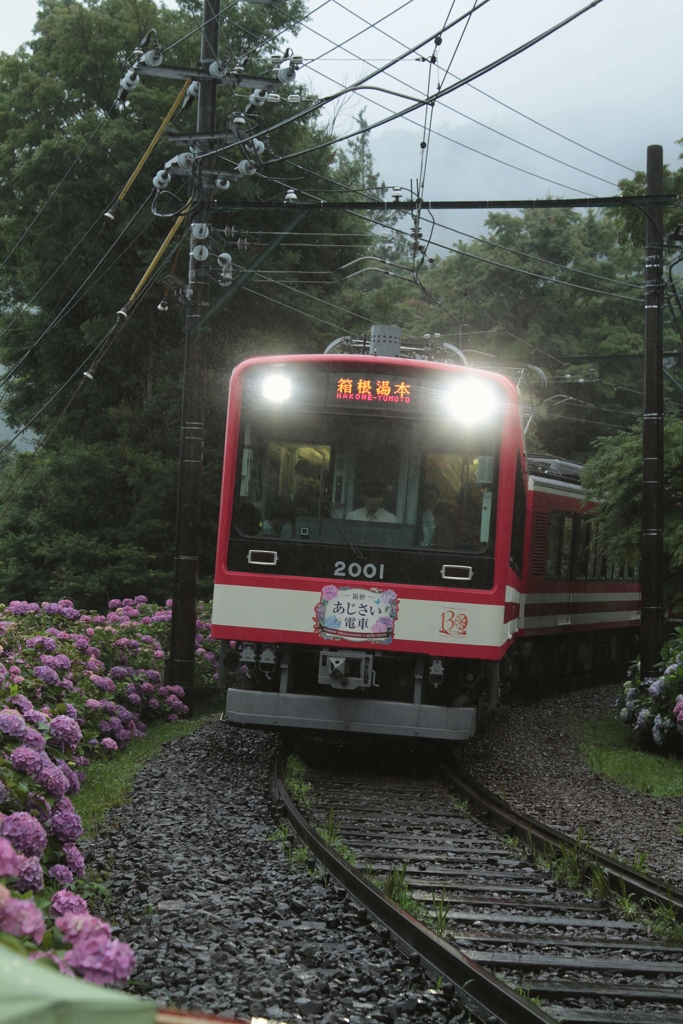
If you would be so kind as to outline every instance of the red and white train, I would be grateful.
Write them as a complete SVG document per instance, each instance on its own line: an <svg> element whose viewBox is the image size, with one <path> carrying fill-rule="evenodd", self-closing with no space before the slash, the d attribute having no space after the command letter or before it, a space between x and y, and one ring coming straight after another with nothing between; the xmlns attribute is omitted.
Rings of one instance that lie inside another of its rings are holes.
<svg viewBox="0 0 683 1024"><path fill-rule="evenodd" d="M237 366L231 378L215 579L212 636L221 640L221 667L227 687L226 716L232 723L459 740L472 736L509 685L613 671L630 656L639 622L640 594L635 570L604 563L596 527L579 482L580 465L525 454L519 395L513 381L501 375L437 361L444 353L403 349L397 329L374 328L371 343L339 342L348 352L251 359Z"/></svg>

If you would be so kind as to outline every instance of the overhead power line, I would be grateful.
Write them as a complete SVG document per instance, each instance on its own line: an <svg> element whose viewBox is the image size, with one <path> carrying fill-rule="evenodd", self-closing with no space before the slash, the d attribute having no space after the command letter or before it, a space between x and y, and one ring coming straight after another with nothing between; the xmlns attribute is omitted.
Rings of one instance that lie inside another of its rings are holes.
<svg viewBox="0 0 683 1024"><path fill-rule="evenodd" d="M266 161L266 165L279 162L283 159L298 157L339 143L392 122L467 85L520 55L574 21L604 1L602 0L591 0L591 2L531 39L444 89L437 94L433 94L366 127L352 131L283 157L273 157ZM284 119L275 126L271 126L270 131L307 115L348 93L356 91L371 79L382 73L433 40L437 32L427 39L366 76L350 86L331 96L318 101L298 114ZM478 12L490 0L483 0L476 8ZM448 27L467 17L468 11Z"/></svg>
<svg viewBox="0 0 683 1024"><path fill-rule="evenodd" d="M515 114L562 139L595 156L635 174L635 170L567 136L519 110L473 84L469 84L468 87ZM471 118L447 104L443 104L444 108L452 111L504 137L536 152L560 163L566 163L551 155L537 150L514 138L507 136L488 125ZM351 11L338 0L334 0L335 4L348 13L352 14L367 25L372 26L360 13ZM374 28L389 39L402 47L408 45L375 24ZM457 76L447 70L446 77L452 77L457 81L461 81ZM564 164L585 174L591 173L579 168L575 168L570 164Z"/></svg>

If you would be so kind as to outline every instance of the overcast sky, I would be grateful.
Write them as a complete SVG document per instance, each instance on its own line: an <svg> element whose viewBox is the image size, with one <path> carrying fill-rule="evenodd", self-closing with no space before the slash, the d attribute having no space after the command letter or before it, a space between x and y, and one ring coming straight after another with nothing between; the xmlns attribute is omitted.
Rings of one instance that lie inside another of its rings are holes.
<svg viewBox="0 0 683 1024"><path fill-rule="evenodd" d="M530 198L548 196L608 195L616 192L616 181L644 165L647 144L662 143L666 161L676 166L680 149L674 142L683 135L683 62L680 55L683 21L682 0L606 0L554 35L475 82L477 87L539 122L601 154L597 156L563 139L466 86L435 106L425 180L426 199ZM421 41L469 8L465 0L309 0L313 16L294 44L296 52L312 63L301 74L317 96L329 95L338 83L351 84L371 69ZM489 0L472 17L461 40L464 22L444 34L437 62L442 71L412 56L372 83L417 98L443 80L445 86L497 58L579 9L582 0ZM423 111L416 111L409 120L399 120L372 133L372 147L378 169L387 184L407 187L420 173ZM37 5L36 0L0 0L0 48L10 51L29 39ZM406 105L407 101L385 93L366 91L350 99L338 114L336 125L340 132L352 130L355 113L363 107L370 123ZM480 213L441 214L440 220L464 231L480 231L484 218ZM370 31L363 19L375 20L391 15ZM428 58L434 50L431 43L419 51ZM460 41L448 77L443 76ZM229 14L239 20L239 4ZM522 147L523 142L546 155ZM490 158L516 165L517 170Z"/></svg>

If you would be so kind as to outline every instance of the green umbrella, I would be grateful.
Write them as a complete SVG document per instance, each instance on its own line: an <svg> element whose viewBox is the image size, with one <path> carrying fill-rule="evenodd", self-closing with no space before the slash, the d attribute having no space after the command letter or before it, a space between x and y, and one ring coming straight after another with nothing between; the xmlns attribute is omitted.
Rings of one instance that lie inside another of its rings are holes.
<svg viewBox="0 0 683 1024"><path fill-rule="evenodd" d="M70 978L31 960L0 943L0 1024L154 1024L157 1009L154 1003L111 989L100 987L82 980Z"/></svg>

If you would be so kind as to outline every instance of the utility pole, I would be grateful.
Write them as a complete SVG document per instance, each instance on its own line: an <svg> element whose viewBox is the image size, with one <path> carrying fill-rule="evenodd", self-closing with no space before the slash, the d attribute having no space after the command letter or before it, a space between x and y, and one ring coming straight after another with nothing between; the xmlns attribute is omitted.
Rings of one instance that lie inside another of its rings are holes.
<svg viewBox="0 0 683 1024"><path fill-rule="evenodd" d="M653 676L661 656L663 621L663 353L662 334L663 291L663 205L651 201L645 208L645 304L642 517L641 580L641 640L640 645L641 679ZM663 191L663 151L661 146L653 145L647 149L647 196L661 196Z"/></svg>
<svg viewBox="0 0 683 1024"><path fill-rule="evenodd" d="M205 266L211 227L214 184L211 159L195 160L198 171L199 204L192 218L191 249L188 278L186 330L174 568L173 597L168 675L171 683L183 685L190 711L193 707L197 592L200 538L200 519L203 453L206 346L206 332L193 329L207 305L207 280ZM199 84L196 156L200 157L210 149L211 141L202 141L200 133L214 133L216 117L216 80L201 79ZM205 73L218 58L220 0L204 0L200 64Z"/></svg>

